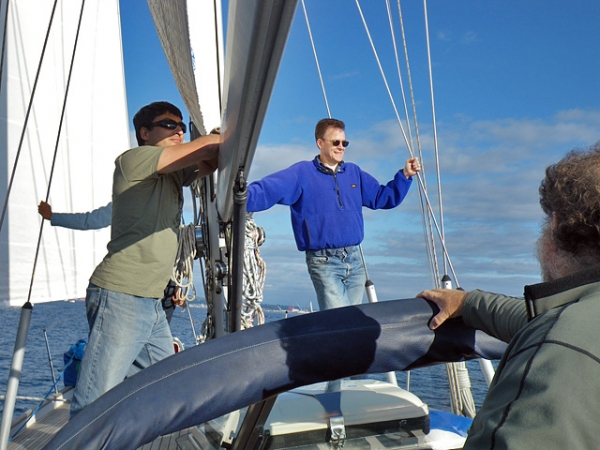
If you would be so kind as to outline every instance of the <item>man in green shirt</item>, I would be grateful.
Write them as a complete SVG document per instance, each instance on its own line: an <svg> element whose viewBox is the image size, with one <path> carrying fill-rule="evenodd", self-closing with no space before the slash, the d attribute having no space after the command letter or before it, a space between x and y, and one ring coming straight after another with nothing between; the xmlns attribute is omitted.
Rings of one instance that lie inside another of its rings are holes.
<svg viewBox="0 0 600 450"><path fill-rule="evenodd" d="M183 202L183 186L188 186L197 178L205 176L217 169L219 135L207 135L184 144L185 125L180 110L168 102L155 102L140 109L133 120L139 146L123 153L116 159L113 180L113 207L111 239L108 245L108 253L92 274L86 297L86 307L90 333L72 402L71 416L130 375L174 353L173 340L161 303L164 289L170 278L177 249L177 236Z"/></svg>

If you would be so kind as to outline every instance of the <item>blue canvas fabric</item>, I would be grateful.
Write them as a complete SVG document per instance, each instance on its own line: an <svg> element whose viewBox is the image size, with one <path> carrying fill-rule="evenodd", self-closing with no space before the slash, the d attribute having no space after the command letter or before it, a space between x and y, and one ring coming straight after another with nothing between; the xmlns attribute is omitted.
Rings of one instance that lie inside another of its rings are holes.
<svg viewBox="0 0 600 450"><path fill-rule="evenodd" d="M405 299L332 309L278 321L228 335L188 349L157 363L123 382L81 411L47 445L46 450L74 448L81 450L103 448L137 448L159 436L202 423L296 387L362 374L406 370L442 362L461 361L474 358L499 359L507 345L473 328L466 327L460 318L449 320L433 332L426 325L438 310L435 305L422 299ZM244 370L244 382L240 383L240 367Z"/></svg>

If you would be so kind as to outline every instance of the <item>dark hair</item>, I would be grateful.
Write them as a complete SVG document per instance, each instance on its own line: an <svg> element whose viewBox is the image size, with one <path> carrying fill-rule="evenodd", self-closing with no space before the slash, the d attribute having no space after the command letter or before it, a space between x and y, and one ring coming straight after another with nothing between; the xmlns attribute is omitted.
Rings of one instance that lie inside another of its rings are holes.
<svg viewBox="0 0 600 450"><path fill-rule="evenodd" d="M592 259L600 263L600 141L587 149L575 149L571 151L557 163L550 166L546 169L546 177L541 183L539 190L541 207L548 216L548 220L552 222L552 214L556 219L556 224L552 234L555 244L558 248L571 254L582 262Z"/></svg>
<svg viewBox="0 0 600 450"><path fill-rule="evenodd" d="M345 131L345 125L343 121L331 118L326 118L321 120L317 124L315 128L315 140L323 139L325 134L326 130L330 127L338 128Z"/></svg>
<svg viewBox="0 0 600 450"><path fill-rule="evenodd" d="M170 113L182 119L182 114L179 108L168 102L164 101L157 101L159 102L154 102L143 107L137 112L133 118L134 129L135 129L138 145L145 145L140 135L140 131L142 127L150 128L152 123L156 117L166 113Z"/></svg>

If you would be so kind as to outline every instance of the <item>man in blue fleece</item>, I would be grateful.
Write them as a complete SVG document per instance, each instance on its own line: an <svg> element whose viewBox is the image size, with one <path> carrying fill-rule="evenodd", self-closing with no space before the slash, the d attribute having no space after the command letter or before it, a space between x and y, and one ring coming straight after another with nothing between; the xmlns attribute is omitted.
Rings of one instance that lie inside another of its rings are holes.
<svg viewBox="0 0 600 450"><path fill-rule="evenodd" d="M308 270L316 292L320 310L362 303L366 278L358 245L364 238L363 206L373 209L390 209L399 205L405 197L412 182L412 176L418 173L421 167L417 158L408 158L403 169L397 172L393 180L381 186L377 180L354 164L344 162L343 158L348 142L345 135L345 125L341 120L327 118L319 121L315 129L315 139L320 152L312 161L302 161L248 185L247 212L263 211L277 204L290 205L293 230L298 250L305 251Z"/></svg>

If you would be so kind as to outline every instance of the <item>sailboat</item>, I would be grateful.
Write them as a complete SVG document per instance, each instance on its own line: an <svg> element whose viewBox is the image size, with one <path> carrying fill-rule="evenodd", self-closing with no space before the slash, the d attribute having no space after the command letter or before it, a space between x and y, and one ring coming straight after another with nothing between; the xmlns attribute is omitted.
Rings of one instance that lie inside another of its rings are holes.
<svg viewBox="0 0 600 450"><path fill-rule="evenodd" d="M68 391L50 399L32 426L14 437L8 448L18 448L20 438L47 419L62 417L62 423L42 430L43 439L27 448L136 448L163 436L188 430L178 440L184 448L294 448L305 444L351 448L358 441L390 442L386 448L458 448L464 440L464 431L437 440L431 434L431 411L417 397L389 383L354 379L359 375L410 369L437 363L483 357L497 359L505 345L453 322L434 334L425 326L434 309L423 300L389 301L310 314L241 331L242 261L245 222L244 189L296 7L296 1L239 0L229 2L226 46L220 39L222 18L219 3L149 1L157 31L197 133L203 134L215 126L221 126L223 142L217 177L207 177L193 191L197 206L196 245L206 276L205 295L211 319L207 342L172 357L129 379L93 403L63 428ZM120 124L110 145L117 154L128 147L123 82L106 74L96 76L98 67L115 69L105 72L122 76L122 57L119 44L118 2L102 0L86 0L78 11L63 1L36 12L36 22L15 2L5 4L7 55L18 55L10 49L33 41L28 29L36 29L49 45L22 53L41 55L30 65L8 58L2 92L9 112L20 105L22 118L16 131L6 127L8 147L18 149L7 156L6 167L17 167L20 148L27 148L30 162L40 161L51 169L39 175L33 162L28 169L34 180L72 179L82 172L76 184L53 185L53 190L78 191L81 184L92 185L92 198L111 192L105 176L91 184L93 168L111 164L115 157L104 152L104 135L86 126L103 124L108 116ZM59 273L33 271L27 296L5 293L14 303L79 298L93 267L85 267L76 250L85 244L68 231L62 236L52 236L53 252L34 246L24 256L25 261L47 260ZM3 226L5 288L17 291L14 252L7 245L27 239L13 232L20 227L18 212L25 202L12 196L12 179L6 183L7 225ZM59 71L48 76L62 89L48 87L59 99L45 98L34 104L38 83L36 67L42 72L48 65ZM200 66L198 41L216 41L208 58L212 67ZM60 137L53 140L41 134L53 109L61 113L53 130ZM86 161L71 159L82 156L77 144L84 140L100 150ZM59 287L68 262L79 280ZM253 367L252 376L242 383L234 381L240 366ZM80 110L71 105L74 89L88 100ZM40 196L40 189L32 189L26 204L35 204ZM57 144L49 157L42 150L48 140ZM9 75L13 67L26 75L19 78ZM94 235L92 244L103 245L107 240ZM208 36L191 36L196 29L208 31ZM76 84L80 75L93 86ZM89 202L73 204L73 209L86 208ZM402 347L410 331L410 350ZM53 172L60 167L76 173ZM3 417L3 430L10 428ZM15 81L22 91L12 88Z"/></svg>

